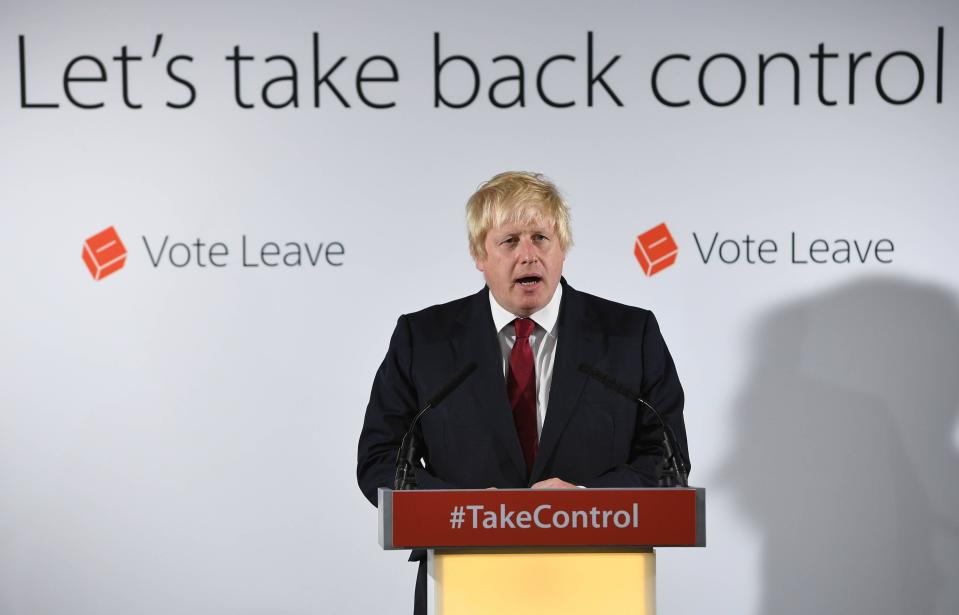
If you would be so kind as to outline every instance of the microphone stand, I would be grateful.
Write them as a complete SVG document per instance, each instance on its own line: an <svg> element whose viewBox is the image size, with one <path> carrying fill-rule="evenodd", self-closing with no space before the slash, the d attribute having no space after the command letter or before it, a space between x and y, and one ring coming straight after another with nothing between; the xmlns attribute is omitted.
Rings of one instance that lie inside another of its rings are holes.
<svg viewBox="0 0 959 615"><path fill-rule="evenodd" d="M580 364L580 371L597 380L608 388L633 401L637 407L637 414L641 415L639 408L640 403L651 411L662 427L663 435L664 459L666 466L659 479L660 487L688 487L687 472L677 439L673 430L665 421L660 413L637 393L624 386L607 375L586 364Z"/></svg>
<svg viewBox="0 0 959 615"><path fill-rule="evenodd" d="M393 486L394 490L411 490L417 487L414 468L417 461L415 429L424 413L439 404L447 396L467 379L477 367L476 362L469 364L460 372L453 377L440 391L427 401L426 405L416 414L409 428L402 439L397 455Z"/></svg>

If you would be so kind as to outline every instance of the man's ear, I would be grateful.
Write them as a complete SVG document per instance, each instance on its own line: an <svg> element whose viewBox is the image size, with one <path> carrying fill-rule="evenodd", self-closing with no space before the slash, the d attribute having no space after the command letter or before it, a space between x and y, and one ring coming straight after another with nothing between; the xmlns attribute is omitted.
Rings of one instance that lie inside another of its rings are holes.
<svg viewBox="0 0 959 615"><path fill-rule="evenodd" d="M485 264L486 260L485 258L479 259L481 258L477 258L473 260L477 270L481 272L485 272Z"/></svg>

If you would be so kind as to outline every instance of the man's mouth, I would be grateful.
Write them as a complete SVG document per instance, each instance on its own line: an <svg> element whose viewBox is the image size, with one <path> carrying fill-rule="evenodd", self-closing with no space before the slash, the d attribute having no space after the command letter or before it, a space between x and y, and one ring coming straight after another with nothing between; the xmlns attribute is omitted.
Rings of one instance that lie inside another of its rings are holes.
<svg viewBox="0 0 959 615"><path fill-rule="evenodd" d="M514 281L522 287L526 288L530 288L541 282L542 278L539 276L526 276L515 279L517 280Z"/></svg>

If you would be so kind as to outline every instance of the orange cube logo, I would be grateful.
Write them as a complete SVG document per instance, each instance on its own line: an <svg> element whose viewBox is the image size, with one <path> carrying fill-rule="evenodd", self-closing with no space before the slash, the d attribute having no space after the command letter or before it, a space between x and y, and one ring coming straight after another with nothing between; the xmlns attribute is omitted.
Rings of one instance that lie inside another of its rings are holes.
<svg viewBox="0 0 959 615"><path fill-rule="evenodd" d="M127 252L115 229L111 226L85 240L82 258L94 280L100 280L120 269L124 266Z"/></svg>
<svg viewBox="0 0 959 615"><path fill-rule="evenodd" d="M678 252L678 247L664 222L638 236L635 243L634 254L646 275L651 276L672 265L676 260Z"/></svg>

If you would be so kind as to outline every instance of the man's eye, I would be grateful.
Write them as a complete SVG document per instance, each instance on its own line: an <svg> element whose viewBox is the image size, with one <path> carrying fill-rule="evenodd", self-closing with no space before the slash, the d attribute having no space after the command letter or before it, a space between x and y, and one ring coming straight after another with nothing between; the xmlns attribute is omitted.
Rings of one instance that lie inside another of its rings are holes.
<svg viewBox="0 0 959 615"><path fill-rule="evenodd" d="M541 241L549 239L545 236L541 234L536 234L538 235L534 235L534 239L538 241Z"/></svg>

